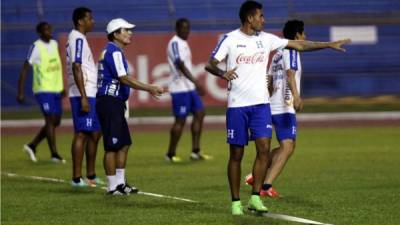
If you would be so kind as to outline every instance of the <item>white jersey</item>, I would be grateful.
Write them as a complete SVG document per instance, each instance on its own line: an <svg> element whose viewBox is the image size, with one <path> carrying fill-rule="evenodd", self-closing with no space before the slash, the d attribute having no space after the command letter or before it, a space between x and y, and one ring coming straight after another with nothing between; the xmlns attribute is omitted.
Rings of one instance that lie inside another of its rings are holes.
<svg viewBox="0 0 400 225"><path fill-rule="evenodd" d="M302 69L301 67L300 54L296 50L290 49L291 50L285 49L279 51L274 55L268 74L273 76L273 89L274 91L270 99L271 103L271 111L272 115L280 114L285 113L290 113L295 114L295 110L293 104L293 97L288 84L287 74L287 70L294 70L297 89L300 95L300 85Z"/></svg>
<svg viewBox="0 0 400 225"><path fill-rule="evenodd" d="M229 82L228 89L228 107L241 107L269 103L269 95L267 89L267 80L266 73L270 52L279 49L286 47L288 43L288 39L283 39L271 34L263 32L250 36L245 34L238 29L225 35L221 40L213 52L211 57L212 57L219 61L226 59L227 67L227 71L237 67L236 72L238 74L238 78Z"/></svg>
<svg viewBox="0 0 400 225"><path fill-rule="evenodd" d="M39 65L41 62L41 58L39 48L34 44L33 43L29 50L27 57L27 60L30 65L34 65L35 64ZM54 52L52 51L58 51L58 43L54 40L52 39L47 43L40 39L37 40L43 43L50 55L51 54ZM57 48L53 48L53 45L57 46L55 47Z"/></svg>
<svg viewBox="0 0 400 225"><path fill-rule="evenodd" d="M86 94L89 97L96 97L97 89L97 69L93 57L91 50L86 39L85 35L74 29L69 33L68 40L66 47L67 57L66 56L69 90L69 97L81 96L74 79L72 68L72 63L77 63L81 64L81 66Z"/></svg>
<svg viewBox="0 0 400 225"><path fill-rule="evenodd" d="M171 80L169 86L169 90L171 93L184 92L195 90L195 85L178 69L177 62L181 61L190 72L192 72L192 57L190 48L187 42L176 35L169 41L167 48L167 57L170 69Z"/></svg>

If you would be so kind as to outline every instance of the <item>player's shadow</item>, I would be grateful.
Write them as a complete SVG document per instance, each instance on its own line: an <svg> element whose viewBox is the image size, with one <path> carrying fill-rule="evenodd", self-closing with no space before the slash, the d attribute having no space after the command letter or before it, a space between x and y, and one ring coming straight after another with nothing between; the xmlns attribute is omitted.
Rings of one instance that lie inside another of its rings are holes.
<svg viewBox="0 0 400 225"><path fill-rule="evenodd" d="M313 208L321 208L323 205L308 198L303 198L300 196L286 196L284 197L276 200L281 204L293 205L297 206Z"/></svg>

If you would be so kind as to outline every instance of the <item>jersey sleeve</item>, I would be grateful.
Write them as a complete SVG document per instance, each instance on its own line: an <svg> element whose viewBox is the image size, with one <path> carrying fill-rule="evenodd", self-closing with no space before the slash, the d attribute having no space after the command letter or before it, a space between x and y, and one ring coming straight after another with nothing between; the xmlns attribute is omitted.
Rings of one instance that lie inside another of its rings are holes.
<svg viewBox="0 0 400 225"><path fill-rule="evenodd" d="M286 47L288 43L288 40L286 39L284 39L272 34L268 34L268 38L270 43L271 43L270 50L273 51L278 49L282 49Z"/></svg>
<svg viewBox="0 0 400 225"><path fill-rule="evenodd" d="M286 70L293 70L297 71L298 69L298 53L296 50L292 49L287 49L289 50L284 50L283 56L284 68Z"/></svg>
<svg viewBox="0 0 400 225"><path fill-rule="evenodd" d="M35 46L37 45L32 44L29 49L28 54L26 59L30 65L32 65L39 62L40 58L40 56L39 52L38 47Z"/></svg>
<svg viewBox="0 0 400 225"><path fill-rule="evenodd" d="M83 39L81 38L75 38L77 39L73 40L69 43L70 47L72 63L77 63L82 64L82 60L83 46Z"/></svg>
<svg viewBox="0 0 400 225"><path fill-rule="evenodd" d="M229 40L228 35L224 35L218 43L217 45L213 51L210 58L213 59L217 59L215 60L221 61L227 57L229 48L228 44Z"/></svg>
<svg viewBox="0 0 400 225"><path fill-rule="evenodd" d="M174 63L176 64L180 62L181 62L181 57L180 57L181 55L179 46L177 41L173 41L171 44L171 49Z"/></svg>
<svg viewBox="0 0 400 225"><path fill-rule="evenodd" d="M112 74L117 74L118 77L124 76L128 75L128 74L124 66L124 64L122 52L118 51L114 51L112 54L112 58L111 67L114 73Z"/></svg>

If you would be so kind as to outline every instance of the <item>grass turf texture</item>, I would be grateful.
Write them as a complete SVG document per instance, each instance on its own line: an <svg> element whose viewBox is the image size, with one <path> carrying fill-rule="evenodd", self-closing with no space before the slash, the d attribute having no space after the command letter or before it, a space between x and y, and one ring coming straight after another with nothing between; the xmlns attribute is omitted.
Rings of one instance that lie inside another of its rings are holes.
<svg viewBox="0 0 400 225"><path fill-rule="evenodd" d="M230 216L230 198L226 175L226 165L228 154L224 131L210 131L206 130L202 136L203 150L216 158L212 161L202 162L190 162L188 158L190 149L190 138L187 131L182 138L177 154L186 160L180 165L170 165L163 160L168 141L168 132L133 132L134 144L130 151L127 168L127 180L143 191L192 199L200 203L192 203L141 195L125 196L105 196L104 191L98 188L72 189L68 183L58 183L31 180L23 178L12 178L2 175L1 194L1 224L31 224L149 224L219 224L297 224L295 223L248 215L237 217ZM400 170L398 138L400 134L399 128L378 127L374 128L300 128L296 152L275 184L276 188L285 198L276 200L266 199L265 202L271 212L285 214L337 225L346 224L381 225L400 224L398 213L400 206L399 195L400 178L398 174ZM21 150L23 144L30 140L32 136L2 136L1 150L1 165L2 173L8 172L28 176L39 176L63 179L69 181L71 173L71 161L69 152L71 141L71 134L60 134L57 140L60 153L68 160L66 165L51 164L47 145L44 141L38 148L39 163L32 163ZM255 154L254 143L247 148L242 164L242 177L250 171ZM104 178L102 163L103 150L100 146L97 163L97 174ZM245 206L249 198L250 189L243 184L241 194L242 201Z"/></svg>

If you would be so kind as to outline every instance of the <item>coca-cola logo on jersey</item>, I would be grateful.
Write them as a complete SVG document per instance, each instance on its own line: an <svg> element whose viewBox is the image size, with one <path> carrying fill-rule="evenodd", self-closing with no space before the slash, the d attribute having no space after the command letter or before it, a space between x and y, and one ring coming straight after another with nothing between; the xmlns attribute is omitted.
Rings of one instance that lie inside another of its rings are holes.
<svg viewBox="0 0 400 225"><path fill-rule="evenodd" d="M254 64L266 62L266 56L264 52L258 52L252 55L246 55L243 53L239 54L237 58L236 59L236 63L239 64Z"/></svg>

